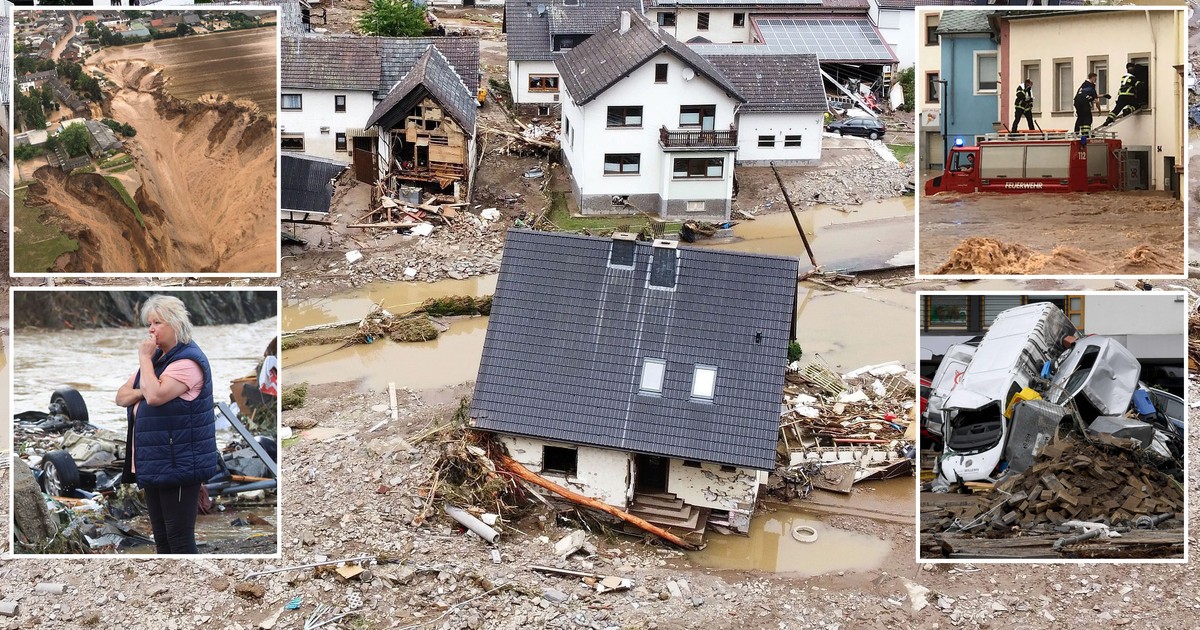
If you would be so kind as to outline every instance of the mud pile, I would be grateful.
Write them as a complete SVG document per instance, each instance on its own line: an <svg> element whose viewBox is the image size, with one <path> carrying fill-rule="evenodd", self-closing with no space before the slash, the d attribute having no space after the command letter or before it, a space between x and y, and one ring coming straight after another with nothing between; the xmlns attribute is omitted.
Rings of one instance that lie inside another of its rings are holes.
<svg viewBox="0 0 1200 630"><path fill-rule="evenodd" d="M1023 275L1052 273L1059 274L1097 274L1102 273L1125 274L1178 272L1181 265L1170 256L1147 245L1139 245L1127 251L1121 259L1115 263L1102 260L1086 251L1073 247L1057 246L1048 254L1044 254L1019 243L1002 242L994 238L972 237L963 241L951 251L949 259L935 270L936 275Z"/></svg>

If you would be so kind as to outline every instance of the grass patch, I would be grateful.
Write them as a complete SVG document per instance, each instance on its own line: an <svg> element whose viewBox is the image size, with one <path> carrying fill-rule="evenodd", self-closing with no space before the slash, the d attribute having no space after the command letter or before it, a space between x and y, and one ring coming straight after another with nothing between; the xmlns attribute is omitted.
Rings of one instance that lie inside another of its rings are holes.
<svg viewBox="0 0 1200 630"><path fill-rule="evenodd" d="M915 150L914 145L900 144L887 144L888 147L900 162L909 163L912 161Z"/></svg>
<svg viewBox="0 0 1200 630"><path fill-rule="evenodd" d="M114 167L116 168L107 169L107 172L112 173L119 173L127 171L134 168L136 165L132 163L129 163L122 166Z"/></svg>
<svg viewBox="0 0 1200 630"><path fill-rule="evenodd" d="M71 174L84 173L93 173L96 169L94 165L85 165L77 168L73 170Z"/></svg>
<svg viewBox="0 0 1200 630"><path fill-rule="evenodd" d="M79 241L69 238L57 225L43 223L43 209L26 206L25 201L29 188L19 188L14 191L14 224L21 229L14 235L14 246L15 254L13 258L15 271L31 273L43 273L51 270L57 258L62 254L78 251Z"/></svg>
<svg viewBox="0 0 1200 630"><path fill-rule="evenodd" d="M137 204L130 195L122 183L118 178L110 176L105 176L105 178L110 184L119 194L124 202L134 213L141 227L145 228L144 218Z"/></svg>
<svg viewBox="0 0 1200 630"><path fill-rule="evenodd" d="M100 164L102 168L106 169L131 163L133 161L132 157L127 154L120 154L110 159L105 161Z"/></svg>
<svg viewBox="0 0 1200 630"><path fill-rule="evenodd" d="M612 216L594 216L584 217L571 215L568 208L566 192L551 192L551 207L547 217L560 231L571 232L577 232L586 231L590 233L609 231L619 231L636 232L648 227L650 219L643 215L639 214ZM680 228L682 223L667 223L664 231L668 233L677 232Z"/></svg>
<svg viewBox="0 0 1200 630"><path fill-rule="evenodd" d="M426 299L418 310L432 316L465 315L489 315L493 296L485 296L477 298L470 296L449 296L447 297Z"/></svg>
<svg viewBox="0 0 1200 630"><path fill-rule="evenodd" d="M434 340L438 337L439 331L427 317L412 317L396 321L388 332L391 340L395 342L422 342Z"/></svg>
<svg viewBox="0 0 1200 630"><path fill-rule="evenodd" d="M306 382L289 387L285 387L280 398L282 409L285 411L303 407L305 403L308 391L308 385Z"/></svg>

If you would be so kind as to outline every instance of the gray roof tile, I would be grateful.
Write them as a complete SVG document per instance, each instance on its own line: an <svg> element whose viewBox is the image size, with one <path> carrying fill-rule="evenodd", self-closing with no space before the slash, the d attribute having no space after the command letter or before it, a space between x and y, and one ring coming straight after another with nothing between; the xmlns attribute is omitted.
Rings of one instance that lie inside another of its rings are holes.
<svg viewBox="0 0 1200 630"><path fill-rule="evenodd" d="M331 180L346 168L345 164L310 156L287 154L281 155L280 169L281 175L281 210L328 213L333 190Z"/></svg>
<svg viewBox="0 0 1200 630"><path fill-rule="evenodd" d="M784 112L824 112L828 107L817 57L810 54L795 55L705 55L746 97L747 101L741 111Z"/></svg>
<svg viewBox="0 0 1200 630"><path fill-rule="evenodd" d="M631 12L631 26L627 32L619 33L619 18L593 35L556 61L563 84L570 95L580 105L588 102L662 51L668 51L743 103L746 99L739 90L706 59L636 12Z"/></svg>
<svg viewBox="0 0 1200 630"><path fill-rule="evenodd" d="M946 34L993 33L993 28L988 20L993 11L978 11L948 10L941 13L937 30L937 34Z"/></svg>
<svg viewBox="0 0 1200 630"><path fill-rule="evenodd" d="M476 37L435 37L401 38L369 37L350 35L306 35L297 37L283 36L281 46L281 84L283 88L301 89L361 90L385 94L404 77L429 45L435 45L460 75L465 85L473 92L479 87L479 43Z"/></svg>
<svg viewBox="0 0 1200 630"><path fill-rule="evenodd" d="M774 467L784 370L799 266L796 259L696 248L678 249L678 284L673 292L647 287L648 270L654 250L649 243L636 243L634 269L611 268L607 264L612 240L514 229L508 234L471 411L476 427L489 431L766 470ZM661 397L639 394L641 366L644 358L663 358L667 364ZM698 364L718 367L714 401L707 403L690 400L693 367Z"/></svg>
<svg viewBox="0 0 1200 630"><path fill-rule="evenodd" d="M409 71L377 106L366 123L368 128L380 121L386 127L393 127L404 117L421 93L414 91L421 88L440 104L469 135L474 134L477 104L474 93L468 90L461 78L447 60L435 46L429 45Z"/></svg>

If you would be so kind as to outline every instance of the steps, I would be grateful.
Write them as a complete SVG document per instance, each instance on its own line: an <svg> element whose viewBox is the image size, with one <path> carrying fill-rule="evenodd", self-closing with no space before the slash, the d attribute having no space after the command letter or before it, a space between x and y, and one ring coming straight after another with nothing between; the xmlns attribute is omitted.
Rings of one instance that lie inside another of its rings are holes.
<svg viewBox="0 0 1200 630"><path fill-rule="evenodd" d="M636 493L627 511L631 514L653 524L657 525L686 540L698 544L702 543L710 510L689 505L672 493ZM629 533L639 534L645 533L631 525L626 525L625 530Z"/></svg>

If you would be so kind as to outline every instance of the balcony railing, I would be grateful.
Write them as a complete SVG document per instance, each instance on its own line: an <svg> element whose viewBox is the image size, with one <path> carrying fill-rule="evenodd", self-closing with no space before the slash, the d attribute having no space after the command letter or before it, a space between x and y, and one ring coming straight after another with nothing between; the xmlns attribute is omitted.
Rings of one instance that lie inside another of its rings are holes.
<svg viewBox="0 0 1200 630"><path fill-rule="evenodd" d="M737 130L718 131L714 130L696 131L669 130L664 126L660 130L660 145L664 148L692 148L701 149L737 147Z"/></svg>

